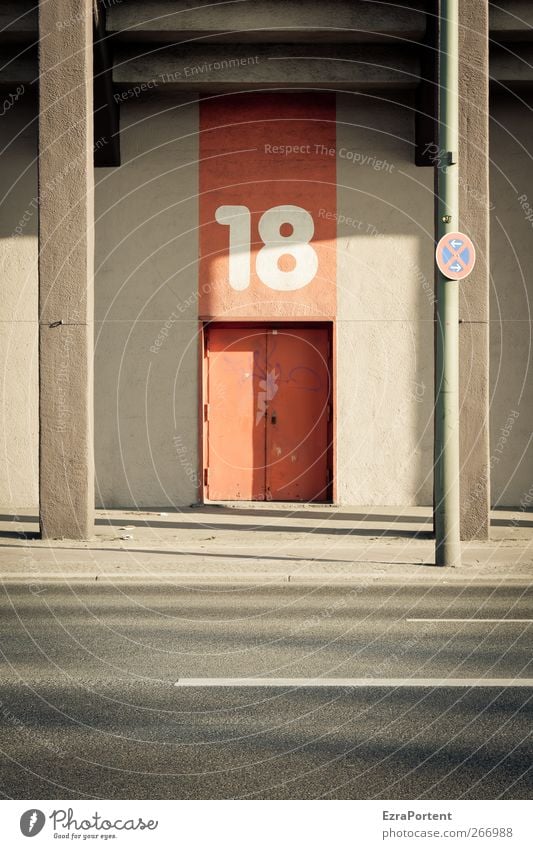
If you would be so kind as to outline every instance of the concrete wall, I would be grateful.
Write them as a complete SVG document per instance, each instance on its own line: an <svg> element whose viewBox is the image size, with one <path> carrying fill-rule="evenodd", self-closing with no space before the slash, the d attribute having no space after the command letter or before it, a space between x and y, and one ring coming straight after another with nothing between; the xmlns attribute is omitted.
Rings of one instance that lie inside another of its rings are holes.
<svg viewBox="0 0 533 849"><path fill-rule="evenodd" d="M197 227L197 104L153 97L147 102L132 100L121 105L121 132L122 166L117 169L99 169L96 174L95 397L96 505L142 507L189 504L196 500L197 448Z"/></svg>
<svg viewBox="0 0 533 849"><path fill-rule="evenodd" d="M433 390L433 207L431 170L414 167L414 120L412 103L394 104L377 98L345 96L338 99L337 159L338 255L337 387L338 397L338 497L345 504L420 505L432 503ZM344 219L355 218L355 224Z"/></svg>
<svg viewBox="0 0 533 849"><path fill-rule="evenodd" d="M95 374L97 503L109 506L146 506L190 503L196 500L198 384L197 315L197 105L152 98L146 102L131 100L121 107L123 166L96 174L96 351ZM338 309L337 388L338 499L343 503L376 504L429 504L431 500L433 366L432 361L432 173L413 167L414 122L411 101L397 106L377 99L347 96L338 100Z"/></svg>
<svg viewBox="0 0 533 849"><path fill-rule="evenodd" d="M491 352L491 440L492 504L511 506L520 505L528 494L530 507L533 482L533 446L531 437L533 417L532 343L533 257L533 165L531 157L531 140L533 136L533 119L530 107L508 95L497 97L491 105L491 195L493 207L491 214L491 319L490 330Z"/></svg>
<svg viewBox="0 0 533 849"><path fill-rule="evenodd" d="M3 510L15 511L19 508L35 508L38 502L38 393L37 252L37 133L35 105L26 99L15 103L0 119L2 125L0 167L0 257L1 279L0 312L0 504Z"/></svg>

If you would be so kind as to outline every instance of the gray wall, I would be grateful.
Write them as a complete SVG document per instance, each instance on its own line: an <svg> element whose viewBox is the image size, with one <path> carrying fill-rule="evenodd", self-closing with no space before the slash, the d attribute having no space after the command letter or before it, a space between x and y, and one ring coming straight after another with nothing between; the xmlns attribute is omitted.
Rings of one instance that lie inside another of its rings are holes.
<svg viewBox="0 0 533 849"><path fill-rule="evenodd" d="M97 506L149 507L191 503L196 500L197 450L197 267L197 105L153 98L147 103L136 100L121 105L121 168L97 170L96 201L95 364L95 434Z"/></svg>
<svg viewBox="0 0 533 849"><path fill-rule="evenodd" d="M356 226L339 219L337 288L338 292L338 437L338 497L344 504L419 505L432 503L433 386L433 356L432 169L419 169L413 165L414 123L412 103L395 104L378 98L345 96L338 99L337 160L337 203L339 216L356 218ZM357 153L351 160L349 150Z"/></svg>
<svg viewBox="0 0 533 849"><path fill-rule="evenodd" d="M531 439L533 417L532 332L533 268L533 167L530 142L533 138L533 118L530 107L508 96L497 98L491 106L491 198L493 206L491 214L491 436L492 498L494 504L519 506L533 485L533 447Z"/></svg>

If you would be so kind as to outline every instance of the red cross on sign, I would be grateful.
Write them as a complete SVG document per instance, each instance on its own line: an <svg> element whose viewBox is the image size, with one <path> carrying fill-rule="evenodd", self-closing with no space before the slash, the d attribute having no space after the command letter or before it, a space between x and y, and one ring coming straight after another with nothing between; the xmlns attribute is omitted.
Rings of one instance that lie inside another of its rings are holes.
<svg viewBox="0 0 533 849"><path fill-rule="evenodd" d="M438 268L446 278L454 280L461 280L467 277L471 272L475 264L476 256L475 248L471 239L463 233L457 232L447 234L440 239L436 248L436 260Z"/></svg>

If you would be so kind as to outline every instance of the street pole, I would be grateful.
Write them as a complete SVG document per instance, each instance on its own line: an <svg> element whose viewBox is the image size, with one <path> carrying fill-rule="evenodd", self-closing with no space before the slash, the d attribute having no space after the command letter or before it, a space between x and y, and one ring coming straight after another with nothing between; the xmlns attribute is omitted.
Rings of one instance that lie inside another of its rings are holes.
<svg viewBox="0 0 533 849"><path fill-rule="evenodd" d="M436 564L440 566L461 566L459 475L460 471L459 436L459 282L448 278L438 269L437 276L436 331L435 477L435 514ZM437 240L459 228L458 135L459 114L458 91L458 0L440 0L438 55L438 150L436 163L437 173Z"/></svg>

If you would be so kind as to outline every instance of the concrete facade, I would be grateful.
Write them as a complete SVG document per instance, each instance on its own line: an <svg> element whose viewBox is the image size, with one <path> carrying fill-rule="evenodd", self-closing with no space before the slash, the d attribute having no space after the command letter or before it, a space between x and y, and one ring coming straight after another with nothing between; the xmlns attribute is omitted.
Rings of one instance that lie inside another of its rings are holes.
<svg viewBox="0 0 533 849"><path fill-rule="evenodd" d="M96 504L108 508L180 507L196 502L199 494L198 205L198 95L155 86L141 95L121 98L121 167L96 170L95 326L94 331ZM433 392L433 173L414 165L414 96L405 93L337 94L337 239L336 396L337 499L341 504L430 505L432 500ZM486 115L478 98L482 55L465 60L463 158L468 161L469 191L463 188L463 220L480 248L478 271L465 286L462 308L463 396L463 519L466 537L485 535L489 482L494 505L520 506L531 487L531 425L533 401L528 372L532 324L530 315L533 199L528 140L533 133L532 113L509 93L491 103L491 294L489 322L487 274L488 222L483 215L487 144ZM42 445L68 453L50 460L41 483L55 482L52 490L41 489L42 504L57 504L73 480L82 500L65 499L74 521L68 535L88 535L92 518L91 463L90 404L92 331L88 281L91 277L90 141L89 95L74 103L85 131L72 137L73 149L60 155L80 164L61 184L71 203L58 194L41 215L49 215L51 247L59 203L76 210L65 277L51 255L51 272L41 263L41 280L52 280L51 300L42 288L41 315ZM38 506L38 320L37 228L36 107L30 96L10 107L3 121L13 140L2 159L7 191L0 244L6 296L2 302L2 390L0 502L6 510ZM68 403L46 393L65 375L65 361L75 382L63 393ZM483 15L470 21L481 42L486 36L487 19ZM66 409L72 417L66 431L55 427ZM81 45L87 72L89 62L86 30ZM71 45L74 29L55 30ZM59 88L50 92L51 118ZM75 233L81 230L90 237L80 245ZM490 409L491 439L483 416ZM58 466L66 473L58 478L51 470ZM121 71L125 86L131 64ZM53 125L68 127L56 114ZM41 170L41 181L54 181Z"/></svg>

